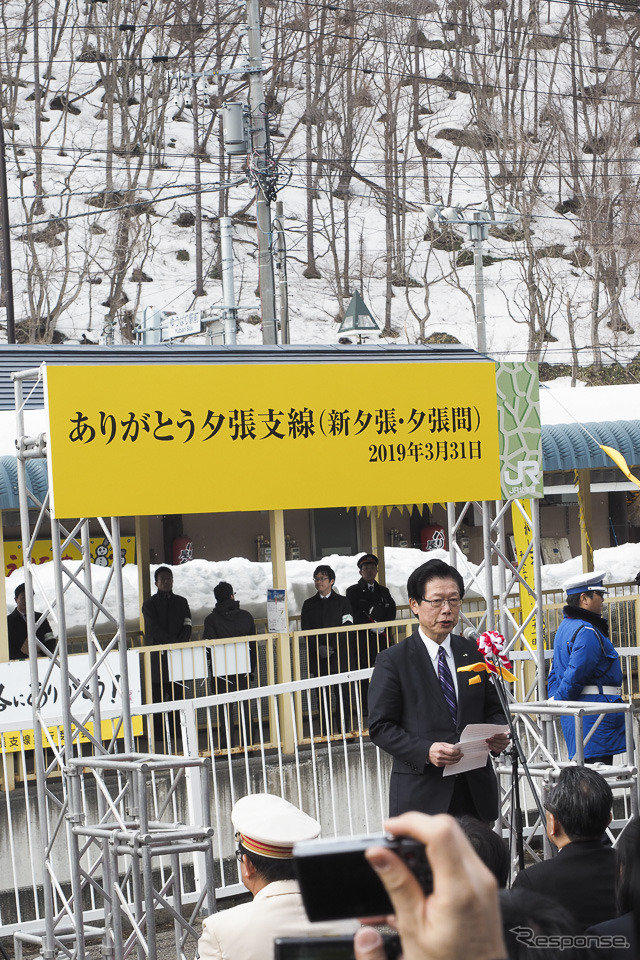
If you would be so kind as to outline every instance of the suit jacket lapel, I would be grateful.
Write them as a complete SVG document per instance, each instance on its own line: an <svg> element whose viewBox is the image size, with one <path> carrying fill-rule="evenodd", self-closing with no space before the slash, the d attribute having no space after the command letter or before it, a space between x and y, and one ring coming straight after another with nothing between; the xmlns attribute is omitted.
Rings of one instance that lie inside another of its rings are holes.
<svg viewBox="0 0 640 960"><path fill-rule="evenodd" d="M482 682L486 682L484 674L468 673L457 673L458 691L458 725L461 730L461 719L463 718L469 692L469 679L478 676L482 677ZM451 640L451 645L456 672L460 666L467 666L478 659L470 656L464 650L461 641L462 638L457 635L452 635Z"/></svg>

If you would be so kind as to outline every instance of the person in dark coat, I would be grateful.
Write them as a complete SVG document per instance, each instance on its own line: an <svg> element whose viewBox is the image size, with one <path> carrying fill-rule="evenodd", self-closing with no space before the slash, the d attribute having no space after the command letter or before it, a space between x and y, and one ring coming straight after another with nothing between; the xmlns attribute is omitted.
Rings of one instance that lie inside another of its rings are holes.
<svg viewBox="0 0 640 960"><path fill-rule="evenodd" d="M348 599L334 591L335 573L329 565L321 564L314 570L314 583L317 593L304 601L301 611L301 630L333 628L353 624L353 614ZM351 668L349 652L349 636L347 632L339 634L318 633L305 638L307 651L309 675L315 677L331 675L346 672ZM338 696L331 707L331 721L334 731L341 728L341 710L347 727L353 727L356 718L347 686L340 683L337 692ZM320 717L322 726L325 717Z"/></svg>
<svg viewBox="0 0 640 960"><path fill-rule="evenodd" d="M256 628L254 619L250 612L241 608L239 602L235 600L233 587L229 583L222 581L214 587L215 606L204 622L203 639L216 639L251 636L255 636ZM245 653L244 645L230 644L217 647L217 651L222 651L222 665L225 671L221 674L211 670L215 680L214 687L216 694L236 689L248 689L250 677L255 675L257 664L256 643L249 643L249 671L236 669L236 653Z"/></svg>
<svg viewBox="0 0 640 960"><path fill-rule="evenodd" d="M606 591L603 584L605 574L601 570L590 573L577 575L563 585L567 595L567 604L564 608L564 617L555 635L553 661L548 680L549 698L556 700L612 703L622 701L622 672L619 656L609 638L609 624L602 616L603 601ZM599 762L611 764L614 755L626 750L624 714L593 715L582 718L584 739L592 727L597 725L584 749L585 760L591 763ZM574 717L567 716L560 719L570 758L576 753Z"/></svg>
<svg viewBox="0 0 640 960"><path fill-rule="evenodd" d="M360 572L360 581L347 588L346 595L352 608L355 624L363 624L390 621L396 619L396 603L387 587L377 583L378 565L378 558L372 554L365 554L356 561Z"/></svg>
<svg viewBox="0 0 640 960"><path fill-rule="evenodd" d="M598 936L624 938L628 945L604 948L602 954L609 960L629 960L638 956L638 940L634 918L634 908L640 915L640 818L636 816L628 822L617 841L616 848L617 880L616 885L617 916L613 919L596 924L588 928L586 933Z"/></svg>
<svg viewBox="0 0 640 960"><path fill-rule="evenodd" d="M388 588L377 582L378 558L372 554L366 554L358 559L358 566L361 576L359 581L347 588L346 596L353 612L354 624L376 623L395 620L396 616L396 604ZM388 646L388 640L385 631L380 628L371 628L369 635L369 643L360 645L357 661L358 668L363 669L373 665L378 651Z"/></svg>
<svg viewBox="0 0 640 960"><path fill-rule="evenodd" d="M219 644L206 650L213 694L219 694L248 689L250 680L257 671L257 643ZM217 640L224 638L255 636L256 630L254 618L249 612L240 608L239 602L235 600L233 588L229 583L223 581L214 586L215 607L204 620L203 639ZM230 726L230 745L235 746L251 738L251 705L244 701L239 711L234 703L228 707L220 707L217 711L217 722L220 748L228 742L226 727Z"/></svg>
<svg viewBox="0 0 640 960"><path fill-rule="evenodd" d="M303 631L314 629L338 627L353 624L354 620L352 610L347 598L334 591L335 573L331 567L323 564L318 566L314 572L314 583L317 593L304 601L301 611L301 627ZM348 660L348 635L344 633L336 637L325 634L307 637L309 670L311 676L323 676L347 671L350 667Z"/></svg>
<svg viewBox="0 0 640 960"><path fill-rule="evenodd" d="M590 925L616 917L616 855L612 847L603 843L603 837L612 815L613 795L608 783L600 774L590 768L571 766L563 769L556 785L550 792L544 804L547 812L547 835L559 852L551 859L539 862L519 872L514 879L513 887L530 890L550 896L574 916L581 933Z"/></svg>
<svg viewBox="0 0 640 960"><path fill-rule="evenodd" d="M369 689L369 732L372 742L393 757L389 794L389 815L394 816L413 810L429 814L448 813L457 816L468 814L486 822L496 820L498 813L498 788L490 757L482 768L443 777L444 768L455 765L463 756L457 744L466 725L484 723L507 726L497 690L486 673L458 673L457 669L483 660L475 642L454 634L464 593L464 583L457 569L439 560L431 560L417 568L408 579L407 588L410 607L419 624L411 636L378 653ZM491 752L499 753L508 746L508 733L500 732L486 740Z"/></svg>
<svg viewBox="0 0 640 960"><path fill-rule="evenodd" d="M142 606L145 628L145 645L163 645L189 642L192 630L192 620L187 599L173 593L173 574L168 566L160 566L155 571L154 580L157 587L157 593L145 601ZM180 699L180 688L175 689L176 685L170 682L166 652L151 655L152 689L152 703ZM162 714L156 714L154 720L155 737L162 739L164 732ZM179 732L177 728L177 716L172 716L172 722L175 742L179 740Z"/></svg>
<svg viewBox="0 0 640 960"><path fill-rule="evenodd" d="M15 588L14 595L16 606L15 610L7 617L9 660L22 660L28 658L28 645L26 615L26 591L25 584L21 583ZM45 617L37 628L35 633L39 641L52 653L55 648L55 638L48 621ZM34 613L36 625L43 615L39 611Z"/></svg>
<svg viewBox="0 0 640 960"><path fill-rule="evenodd" d="M378 558L372 554L365 554L358 559L358 566L361 576L359 581L347 588L346 595L352 609L355 625L372 624L393 620L396 616L396 604L388 588L377 582ZM353 635L351 646L351 664L354 669L365 669L373 666L378 652L389 647L389 636L384 628L372 626L368 631L360 630ZM363 714L367 712L369 680L360 681Z"/></svg>
<svg viewBox="0 0 640 960"><path fill-rule="evenodd" d="M634 907L640 913L640 902L638 898L640 891L640 817L632 817L618 838L616 845L617 878L616 883L616 899L618 916L611 920L606 920L588 928L587 933L596 936L617 937L626 939L627 946L605 947L601 955L609 960L630 960L638 955L638 940L634 918Z"/></svg>

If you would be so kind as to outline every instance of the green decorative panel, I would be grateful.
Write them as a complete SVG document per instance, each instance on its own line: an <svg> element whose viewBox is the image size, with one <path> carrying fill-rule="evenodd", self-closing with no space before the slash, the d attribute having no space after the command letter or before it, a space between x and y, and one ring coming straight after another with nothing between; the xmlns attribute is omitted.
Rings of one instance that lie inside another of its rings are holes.
<svg viewBox="0 0 640 960"><path fill-rule="evenodd" d="M507 363L496 363L496 385L498 412L501 487L504 500L519 497L543 497L543 484L538 366L535 362Z"/></svg>

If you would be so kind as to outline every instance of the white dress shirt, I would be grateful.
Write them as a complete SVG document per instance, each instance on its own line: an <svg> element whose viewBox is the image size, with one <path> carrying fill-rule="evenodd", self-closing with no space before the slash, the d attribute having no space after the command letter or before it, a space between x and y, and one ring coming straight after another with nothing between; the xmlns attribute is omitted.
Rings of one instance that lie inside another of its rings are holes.
<svg viewBox="0 0 640 960"><path fill-rule="evenodd" d="M419 634L424 643L434 668L436 674L439 678L438 667L438 657L440 648L444 649L454 685L456 696L456 700L458 700L458 682L455 664L451 648L451 637L450 633L440 645L426 635L419 626L418 628Z"/></svg>

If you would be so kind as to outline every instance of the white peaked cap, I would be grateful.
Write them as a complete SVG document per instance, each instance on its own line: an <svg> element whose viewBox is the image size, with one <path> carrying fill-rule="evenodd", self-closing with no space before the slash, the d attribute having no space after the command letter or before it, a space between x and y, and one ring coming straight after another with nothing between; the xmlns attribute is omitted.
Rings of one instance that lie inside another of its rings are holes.
<svg viewBox="0 0 640 960"><path fill-rule="evenodd" d="M277 795L262 793L245 796L237 801L232 810L231 817L236 834L236 839L248 850L261 856L281 859L291 858L294 844L299 842L312 840L318 837L321 831L320 824L297 807Z"/></svg>

